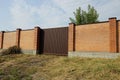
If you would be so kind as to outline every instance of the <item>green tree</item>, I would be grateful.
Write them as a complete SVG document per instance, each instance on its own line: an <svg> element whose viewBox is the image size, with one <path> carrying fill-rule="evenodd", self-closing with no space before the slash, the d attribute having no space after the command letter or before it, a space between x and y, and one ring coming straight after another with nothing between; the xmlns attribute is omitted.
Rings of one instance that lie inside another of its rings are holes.
<svg viewBox="0 0 120 80"><path fill-rule="evenodd" d="M72 17L69 18L71 22L76 24L77 25L83 24L92 23L98 22L98 19L99 15L96 10L95 10L93 6L89 5L88 6L88 11L81 10L80 6L77 10L76 8L76 12L73 12L73 13L75 17L75 19L71 18Z"/></svg>

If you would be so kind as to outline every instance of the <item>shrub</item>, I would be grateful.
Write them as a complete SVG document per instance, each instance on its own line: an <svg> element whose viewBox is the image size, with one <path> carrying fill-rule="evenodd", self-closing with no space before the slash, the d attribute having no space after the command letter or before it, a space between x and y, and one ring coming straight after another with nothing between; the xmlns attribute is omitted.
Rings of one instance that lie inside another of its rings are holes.
<svg viewBox="0 0 120 80"><path fill-rule="evenodd" d="M16 46L12 46L12 47L7 48L9 49L4 50L1 52L0 53L1 55L5 55L14 54L20 54L21 52L21 48L20 48Z"/></svg>

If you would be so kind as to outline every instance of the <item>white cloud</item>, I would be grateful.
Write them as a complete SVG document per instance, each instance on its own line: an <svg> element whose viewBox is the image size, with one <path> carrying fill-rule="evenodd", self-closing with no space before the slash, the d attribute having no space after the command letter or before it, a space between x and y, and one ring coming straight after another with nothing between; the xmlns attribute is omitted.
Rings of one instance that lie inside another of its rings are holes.
<svg viewBox="0 0 120 80"><path fill-rule="evenodd" d="M12 18L12 23L14 27L28 28L32 28L37 25L40 25L40 27L45 28L52 27L63 26L68 25L69 21L69 17L73 16L73 10L74 12L76 8L81 7L81 8L86 10L87 9L87 5L89 4L93 5L100 15L100 20L105 20L109 18L109 17L116 16L120 18L119 16L120 12L118 8L119 8L120 4L120 1L118 0L111 0L107 1L103 0L61 0L63 1L57 0L41 0L41 1L40 5L35 5L29 4L29 1L31 0L13 0L13 2L10 12L11 10Z"/></svg>
<svg viewBox="0 0 120 80"><path fill-rule="evenodd" d="M120 18L120 12L119 8L120 4L120 0L108 0L110 1L106 0L66 0L62 1L58 0L54 0L58 6L59 5L61 7L66 11L69 16L73 16L73 13L71 12L75 11L76 8L80 7L84 10L86 10L88 5L89 4L90 4L95 7L95 10L96 8L99 14L100 14L99 18L101 21L104 20L108 20L109 17L114 17L114 16L118 18L119 20Z"/></svg>
<svg viewBox="0 0 120 80"><path fill-rule="evenodd" d="M78 0L80 1L76 0L66 0L62 1L58 0L53 0L55 3L57 5L63 9L65 10L63 11L67 11L66 12L68 16L67 15L68 18L74 15L73 14L73 12L77 9L75 8L81 7L82 9L86 9L88 4L90 4L90 1L92 0Z"/></svg>
<svg viewBox="0 0 120 80"><path fill-rule="evenodd" d="M120 4L120 0L109 0L108 2L104 3L101 5L97 6L97 9L100 14L100 15L99 19L102 20L108 20L108 18L113 17L118 17L116 18L120 19L120 9L119 11Z"/></svg>
<svg viewBox="0 0 120 80"><path fill-rule="evenodd" d="M24 0L14 0L14 2L11 8L11 11L10 9L13 18L12 22L14 27L16 28L17 27L24 28L28 28L32 27L36 25L40 25L40 28L42 25L42 29L43 28L58 26L64 26L67 21L65 18L66 18L65 12L64 12L59 9L60 8L53 5L55 4L51 3L47 2L47 1L42 4L43 5L38 6L34 6L30 5Z"/></svg>
<svg viewBox="0 0 120 80"><path fill-rule="evenodd" d="M43 28L48 27L52 27L62 25L65 21L66 23L65 19L66 17L66 13L62 12L62 11L55 7L50 4L46 5L44 4L42 5L38 8L36 8L36 12L41 20L40 21L40 25L43 26L45 27Z"/></svg>
<svg viewBox="0 0 120 80"><path fill-rule="evenodd" d="M29 24L33 22L33 16L31 16L35 13L31 12L33 11L29 9L32 7L28 5L25 1L26 0L14 0L10 11L11 11L11 14L13 18L12 21L13 26L16 27L27 28L31 25Z"/></svg>

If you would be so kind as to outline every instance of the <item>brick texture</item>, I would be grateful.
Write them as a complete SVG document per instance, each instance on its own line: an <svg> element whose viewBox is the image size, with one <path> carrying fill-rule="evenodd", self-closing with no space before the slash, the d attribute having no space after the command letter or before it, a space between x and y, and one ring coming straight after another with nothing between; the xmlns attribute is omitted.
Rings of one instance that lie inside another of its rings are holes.
<svg viewBox="0 0 120 80"><path fill-rule="evenodd" d="M109 42L110 44L109 38L110 34L109 36L110 32L109 27L109 23L107 22L105 23L92 24L82 25L76 26L76 39L75 43L76 41L75 45L76 44L75 48L76 46L76 51L85 51L83 52L89 51L94 52L92 51L99 52L109 52Z"/></svg>
<svg viewBox="0 0 120 80"><path fill-rule="evenodd" d="M20 36L20 45L21 49L26 50L34 50L34 30L28 30L24 31L21 31Z"/></svg>
<svg viewBox="0 0 120 80"><path fill-rule="evenodd" d="M117 52L117 23L116 18L109 18L109 22L110 30L110 52L115 53Z"/></svg>
<svg viewBox="0 0 120 80"><path fill-rule="evenodd" d="M118 21L118 40L119 44L118 42L119 53L120 51L120 21Z"/></svg>
<svg viewBox="0 0 120 80"><path fill-rule="evenodd" d="M0 32L0 50L2 47L2 32Z"/></svg>
<svg viewBox="0 0 120 80"><path fill-rule="evenodd" d="M68 52L76 51L80 51L87 52L87 51L94 52L109 52L113 53L120 52L120 20L118 21L117 22L116 18L109 18L109 21L99 23L91 24L81 25L75 26L75 24L71 23L69 24L68 33ZM23 30L17 29L16 31L10 32L0 32L0 49L7 49L7 48L15 45L19 46L22 50L30 51L34 53L37 53L40 49L40 48L43 43L40 43L40 40L45 40L44 39L44 38L42 39L41 34L42 30L38 27L33 28L35 29L27 30ZM43 46L42 46L43 48L45 47ZM64 35L63 33L62 35Z"/></svg>
<svg viewBox="0 0 120 80"><path fill-rule="evenodd" d="M3 47L3 41L4 31L3 31L1 32L0 33L0 49L4 48Z"/></svg>
<svg viewBox="0 0 120 80"><path fill-rule="evenodd" d="M69 25L68 34L68 51L75 51L75 24L74 23L70 23Z"/></svg>
<svg viewBox="0 0 120 80"><path fill-rule="evenodd" d="M39 41L40 37L40 28L39 27L35 27L34 30L34 50L39 50L40 45Z"/></svg>
<svg viewBox="0 0 120 80"><path fill-rule="evenodd" d="M16 46L20 47L19 42L20 44L20 33L21 29L17 29L16 32Z"/></svg>
<svg viewBox="0 0 120 80"><path fill-rule="evenodd" d="M3 44L3 49L6 49L12 46L16 45L16 32L6 32L4 33Z"/></svg>

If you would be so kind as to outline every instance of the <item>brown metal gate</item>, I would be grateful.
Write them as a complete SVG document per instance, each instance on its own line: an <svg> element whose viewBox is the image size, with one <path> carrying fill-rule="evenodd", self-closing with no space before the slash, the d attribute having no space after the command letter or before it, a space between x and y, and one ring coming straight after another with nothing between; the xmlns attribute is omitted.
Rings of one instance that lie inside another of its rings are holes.
<svg viewBox="0 0 120 80"><path fill-rule="evenodd" d="M43 43L41 44L40 45L40 51L45 54L50 54L63 55L67 55L68 51L68 28L66 27L62 28L57 28L47 29L43 29L40 34L41 38L40 39L40 43Z"/></svg>

